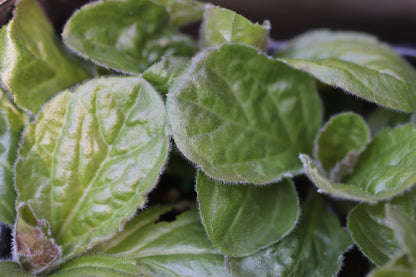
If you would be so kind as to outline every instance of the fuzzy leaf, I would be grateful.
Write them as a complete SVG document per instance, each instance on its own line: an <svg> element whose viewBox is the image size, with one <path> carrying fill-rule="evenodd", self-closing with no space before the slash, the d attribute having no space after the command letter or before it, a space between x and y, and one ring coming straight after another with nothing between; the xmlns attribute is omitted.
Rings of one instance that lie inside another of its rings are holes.
<svg viewBox="0 0 416 277"><path fill-rule="evenodd" d="M241 43L251 45L265 51L267 48L268 36L270 28L270 24L267 20L261 25L252 23L246 18L233 11L219 7L210 5L207 4L201 29L201 34L202 44L204 47L219 46L225 43L235 42L236 43Z"/></svg>
<svg viewBox="0 0 416 277"><path fill-rule="evenodd" d="M382 131L367 145L352 173L344 178L341 183L333 183L328 179L324 175L312 160L306 155L301 155L301 159L310 178L322 192L333 194L340 197L371 202L375 202L385 199L390 198L407 190L416 183L416 129L414 125L410 124L406 124L392 130L386 129Z"/></svg>
<svg viewBox="0 0 416 277"><path fill-rule="evenodd" d="M410 261L416 273L416 220L413 214L413 217L409 216L408 212L404 211L400 208L394 205L386 204L386 213L387 219L390 225L394 232L395 236L397 240L408 255Z"/></svg>
<svg viewBox="0 0 416 277"><path fill-rule="evenodd" d="M308 72L316 78L325 83L339 88L377 104L402 111L416 111L416 71L390 47L380 42L374 37L364 34L349 32L333 32L325 30L319 30L304 34L293 41L288 48L278 55L295 68Z"/></svg>
<svg viewBox="0 0 416 277"><path fill-rule="evenodd" d="M63 260L79 254L122 229L127 219L133 215L138 207L143 206L146 200L145 196L155 185L166 159L168 148L168 138L166 134L166 122L165 107L158 93L145 81L140 78L128 77L113 77L92 80L78 87L74 93L66 91L57 96L43 108L34 124L29 125L24 134L24 138L16 166L16 185L19 195L18 200L27 203L33 210L36 215L45 219L50 223L52 234L63 250Z"/></svg>
<svg viewBox="0 0 416 277"><path fill-rule="evenodd" d="M399 256L395 258L383 267L377 268L371 271L368 277L415 277L416 273L412 271L411 265L410 264L406 255L399 255Z"/></svg>
<svg viewBox="0 0 416 277"><path fill-rule="evenodd" d="M160 92L165 95L168 93L169 89L172 85L176 79L186 68L190 63L190 59L183 57L174 57L164 56L161 61L156 63L150 67L142 74L142 78L143 78L149 82Z"/></svg>
<svg viewBox="0 0 416 277"><path fill-rule="evenodd" d="M241 258L229 258L226 264L231 276L245 277L254 276L260 277L267 276L308 276L312 277L329 276L335 276L340 269L342 262L342 255L352 244L351 240L348 234L340 225L337 219L327 208L321 199L315 198L304 205L302 211L300 222L295 231L278 243L262 250L253 255Z"/></svg>
<svg viewBox="0 0 416 277"><path fill-rule="evenodd" d="M89 276L111 277L118 276L129 277L127 276L136 277L138 276L143 277L153 277L146 269L138 267L133 259L120 258L102 255L92 256L84 256L78 257L64 264L60 269L50 276L53 277L58 276L56 277Z"/></svg>
<svg viewBox="0 0 416 277"><path fill-rule="evenodd" d="M41 274L47 273L57 268L60 262L62 252L60 247L51 236L50 225L46 220L37 218L26 204L20 203L17 208L17 218L13 235L14 257L24 269L34 274L43 273Z"/></svg>
<svg viewBox="0 0 416 277"><path fill-rule="evenodd" d="M4 276L17 277L33 277L35 276L23 270L16 262L8 261L0 261L0 271Z"/></svg>
<svg viewBox="0 0 416 277"><path fill-rule="evenodd" d="M318 160L323 169L327 172L330 179L337 182L341 180L343 176L351 172L357 161L359 156L366 146L370 139L369 129L364 120L356 114L352 113L343 113L331 118L320 131L315 142L314 153L315 158Z"/></svg>
<svg viewBox="0 0 416 277"><path fill-rule="evenodd" d="M27 120L25 114L16 109L16 108L9 100L5 93L0 90L0 222L2 222L9 225L10 227L14 225L16 215L15 208L16 194L14 186L14 177L13 168L17 155L18 144L20 139L20 135Z"/></svg>
<svg viewBox="0 0 416 277"><path fill-rule="evenodd" d="M193 22L202 19L205 8L205 4L197 1L189 0L150 0L153 2L162 6L166 7L170 15L170 24L176 27L179 27Z"/></svg>
<svg viewBox="0 0 416 277"><path fill-rule="evenodd" d="M408 220L416 218L416 203L414 200L416 197L416 186L409 191L400 196L396 197L391 200L381 202L375 205L372 205L365 203L359 205L352 210L348 218L348 228L353 238L364 254L375 263L380 266L385 264L396 256L402 252L402 248L396 238L390 222L386 214L386 205L388 205L399 208L406 212Z"/></svg>
<svg viewBox="0 0 416 277"><path fill-rule="evenodd" d="M187 158L196 163L210 177L231 182L244 182L258 184L272 182L287 175L300 173L301 165L298 159L298 152L311 152L314 139L320 126L322 114L321 104L311 79L303 73L292 70L280 62L269 58L253 48L241 45L231 44L215 49L207 49L194 58L189 68L181 75L170 89L167 99L168 113L175 141L178 147Z"/></svg>
<svg viewBox="0 0 416 277"><path fill-rule="evenodd" d="M36 113L40 108L51 96L80 82L90 76L88 72L83 68L79 62L68 56L66 52L56 36L52 26L35 0L23 0L18 2L13 19L0 30L0 79L14 97L16 104L20 107Z"/></svg>
<svg viewBox="0 0 416 277"><path fill-rule="evenodd" d="M198 214L195 208L180 215L173 222L159 222L159 216L169 210L167 207L154 207L141 212L131 221L127 223L124 231L120 233L108 241L103 243L93 250L92 253L102 254L135 259L137 264L144 267L150 271L156 276L225 276L224 259L223 255L216 250L206 236Z"/></svg>
<svg viewBox="0 0 416 277"><path fill-rule="evenodd" d="M63 31L63 39L68 46L79 54L86 57L99 64L121 71L131 73L140 73L165 55L174 56L188 56L194 54L194 47L191 41L187 36L180 34L169 25L169 15L165 8L147 0L110 0L108 1L100 1L85 5L69 19Z"/></svg>
<svg viewBox="0 0 416 277"><path fill-rule="evenodd" d="M291 231L297 221L299 213L299 206L296 192L292 182L288 179L266 186L256 186L251 184L242 186L221 183L208 178L205 174L200 171L197 177L197 183L196 187L198 195L199 207L200 212L205 229L210 239L216 247L228 256L244 256L252 254L265 247L275 243Z"/></svg>

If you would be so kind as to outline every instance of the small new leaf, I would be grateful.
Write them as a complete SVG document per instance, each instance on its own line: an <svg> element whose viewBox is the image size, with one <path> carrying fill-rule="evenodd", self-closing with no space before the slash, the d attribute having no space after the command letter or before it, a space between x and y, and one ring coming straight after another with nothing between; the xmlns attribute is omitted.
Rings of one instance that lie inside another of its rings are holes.
<svg viewBox="0 0 416 277"><path fill-rule="evenodd" d="M364 34L349 32L332 32L325 30L319 30L304 34L297 38L283 51L278 54L283 60L295 68L309 73L316 78L325 83L339 88L370 101L386 107L409 112L416 111L416 71L390 47L380 42L372 36Z"/></svg>
<svg viewBox="0 0 416 277"><path fill-rule="evenodd" d="M376 202L385 199L391 198L407 190L416 183L416 127L412 124L406 124L392 130L388 128L380 132L367 146L361 156L352 173L342 179L342 183L331 182L311 159L306 155L299 156L310 179L314 182L321 192L329 193L339 197L370 202Z"/></svg>
<svg viewBox="0 0 416 277"><path fill-rule="evenodd" d="M283 181L265 186L225 184L211 179L201 172L198 172L196 189L198 194L199 208L203 223L206 231L210 239L219 250L228 256L234 257L250 255L265 247L275 243L291 231L297 221L299 213L299 206L295 189L293 184L288 178Z"/></svg>
<svg viewBox="0 0 416 277"><path fill-rule="evenodd" d="M201 28L201 38L203 47L219 46L226 43L241 43L253 46L263 51L267 50L268 37L270 28L270 24L267 20L261 25L252 23L246 18L233 11L219 7L207 5L205 10L204 17Z"/></svg>
<svg viewBox="0 0 416 277"><path fill-rule="evenodd" d="M183 154L198 165L210 177L231 182L243 182L257 184L269 183L285 176L299 173L302 167L297 157L301 151L312 152L313 142L321 123L322 107L313 82L306 74L291 69L284 64L268 57L251 47L237 44L226 44L219 48L205 50L195 57L189 67L175 82L168 93L167 102L168 113L176 144Z"/></svg>

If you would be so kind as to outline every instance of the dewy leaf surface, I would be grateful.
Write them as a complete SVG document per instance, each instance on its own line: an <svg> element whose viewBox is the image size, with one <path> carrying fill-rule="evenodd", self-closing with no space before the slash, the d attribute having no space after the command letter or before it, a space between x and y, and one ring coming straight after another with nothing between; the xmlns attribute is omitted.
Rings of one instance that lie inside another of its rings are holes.
<svg viewBox="0 0 416 277"><path fill-rule="evenodd" d="M342 183L334 183L324 176L313 160L306 155L301 155L301 159L309 177L317 186L323 192L333 194L340 197L371 202L374 202L393 197L407 190L416 183L416 127L412 124L406 124L392 130L388 128L378 133L376 137L368 144L351 174L342 179Z"/></svg>
<svg viewBox="0 0 416 277"><path fill-rule="evenodd" d="M390 222L386 214L386 205L388 205L399 208L406 213L409 220L414 219L416 215L416 203L414 200L416 197L416 186L409 191L400 196L396 197L391 200L381 202L375 205L372 205L365 203L359 205L352 210L348 218L348 228L354 240L366 256L375 263L380 266L385 264L403 251L402 247L396 238Z"/></svg>
<svg viewBox="0 0 416 277"><path fill-rule="evenodd" d="M4 92L0 90L0 222L2 222L9 225L10 227L14 225L16 215L15 208L16 194L14 186L13 173L13 166L17 156L17 151L21 133L26 122L27 117L12 104Z"/></svg>
<svg viewBox="0 0 416 277"><path fill-rule="evenodd" d="M265 186L245 185L234 185L221 183L211 179L201 172L199 172L197 178L197 183L196 187L198 195L199 207L200 212L205 229L210 239L216 247L228 256L244 256L252 254L265 247L275 243L291 231L297 221L299 213L299 206L296 192L292 183L288 178L283 181Z"/></svg>
<svg viewBox="0 0 416 277"><path fill-rule="evenodd" d="M88 276L115 277L113 276L134 277L152 277L153 275L143 268L138 267L133 259L122 258L100 255L94 255L90 256L84 256L78 257L64 264L60 269L50 276L59 277Z"/></svg>
<svg viewBox="0 0 416 277"><path fill-rule="evenodd" d="M416 70L389 47L371 36L363 34L350 32L333 32L325 30L319 30L304 34L297 38L282 52L278 53L279 57L295 68L309 73L324 83L337 87L370 101L386 107L409 112L416 111Z"/></svg>
<svg viewBox="0 0 416 277"><path fill-rule="evenodd" d="M179 27L193 22L202 19L206 4L201 2L190 0L150 0L153 2L162 6L166 7L170 15L170 24L176 27Z"/></svg>
<svg viewBox="0 0 416 277"><path fill-rule="evenodd" d="M229 258L226 263L230 276L243 277L255 276L259 277L272 276L287 277L308 276L312 277L331 276L336 276L342 264L342 255L352 244L351 240L348 234L340 225L337 218L326 208L325 202L318 198L315 198L304 205L302 211L300 222L294 231L288 236L276 244L260 251L253 255L241 258Z"/></svg>
<svg viewBox="0 0 416 277"><path fill-rule="evenodd" d="M231 182L244 182L258 184L272 182L287 175L300 173L301 167L298 156L301 151L312 152L313 141L320 127L322 114L321 103L314 87L313 81L304 73L295 71L278 61L269 58L255 49L247 46L232 44L215 49L207 49L194 58L189 68L181 75L170 89L167 99L168 113L175 141L178 147L187 158L196 163L208 176Z"/></svg>
<svg viewBox="0 0 416 277"><path fill-rule="evenodd" d="M334 181L340 181L344 175L346 175L351 172L357 161L361 152L363 151L370 138L369 130L364 120L356 114L352 113L343 113L331 118L320 131L315 141L314 151L314 155L322 167L328 174L329 178Z"/></svg>
<svg viewBox="0 0 416 277"><path fill-rule="evenodd" d="M17 105L25 109L36 113L45 102L53 95L76 84L89 77L90 75L81 65L79 62L70 57L57 38L51 25L43 12L35 0L23 0L18 2L13 19L0 30L0 79L13 96Z"/></svg>
<svg viewBox="0 0 416 277"><path fill-rule="evenodd" d="M63 36L65 43L79 54L86 57L99 64L121 71L131 73L140 73L155 62L159 61L162 56L191 56L194 52L194 47L188 37L177 32L169 23L169 15L166 8L147 0L111 0L109 1L100 1L85 5L71 17L64 29Z"/></svg>
<svg viewBox="0 0 416 277"><path fill-rule="evenodd" d="M261 25L252 23L246 18L233 11L219 7L210 5L207 5L205 10L204 17L201 28L201 38L203 47L219 46L225 43L235 42L236 43L241 43L251 45L264 51L267 49L268 37L270 28L270 24L267 20Z"/></svg>
<svg viewBox="0 0 416 277"><path fill-rule="evenodd" d="M161 58L163 59L150 67L140 76L149 82L161 93L165 95L168 93L169 89L172 85L176 79L186 68L190 64L191 60L190 58L182 57L172 57L166 56Z"/></svg>
<svg viewBox="0 0 416 277"><path fill-rule="evenodd" d="M156 276L193 276L197 277L202 276L226 276L224 265L224 256L212 246L211 242L207 239L197 211L195 208L180 215L172 222L158 222L159 216L169 210L167 207L153 207L139 213L133 220L127 223L124 231L118 234L108 241L103 243L96 248L92 250L93 253L110 255L119 257L132 258L136 260L137 264L144 267L150 271Z"/></svg>
<svg viewBox="0 0 416 277"><path fill-rule="evenodd" d="M23 270L16 262L8 261L0 261L0 272L5 275L3 276L18 277L32 277L35 276Z"/></svg>
<svg viewBox="0 0 416 277"><path fill-rule="evenodd" d="M35 123L30 125L26 130L16 166L16 185L19 195L18 200L27 203L33 210L36 215L45 219L50 223L53 236L62 247L64 259L79 254L123 228L124 224L146 200L145 196L155 185L166 159L168 150L168 138L166 134L166 119L165 108L161 98L149 83L138 77L111 77L92 80L78 87L74 93L67 91L58 95L42 109Z"/></svg>

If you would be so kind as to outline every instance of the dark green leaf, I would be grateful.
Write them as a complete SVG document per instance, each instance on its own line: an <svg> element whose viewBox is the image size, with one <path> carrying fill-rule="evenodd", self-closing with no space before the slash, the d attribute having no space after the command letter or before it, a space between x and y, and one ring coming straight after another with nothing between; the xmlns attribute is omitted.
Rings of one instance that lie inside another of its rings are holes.
<svg viewBox="0 0 416 277"><path fill-rule="evenodd" d="M151 85L141 78L125 77L111 77L92 80L78 87L74 93L62 92L44 107L38 116L36 123L32 124L25 130L23 143L16 166L16 185L19 195L18 200L27 203L38 217L46 219L50 223L52 235L63 249L63 260L79 254L122 229L125 223L146 200L146 195L155 185L167 157L168 143L165 108L161 98Z"/></svg>
<svg viewBox="0 0 416 277"><path fill-rule="evenodd" d="M170 24L177 27L188 24L195 21L202 19L205 8L205 3L203 3L191 0L151 0L151 1L160 5L166 7L170 15Z"/></svg>
<svg viewBox="0 0 416 277"><path fill-rule="evenodd" d="M321 123L322 112L320 100L315 90L312 80L305 74L291 69L282 63L269 58L251 47L236 44L224 45L218 49L207 49L194 58L189 68L181 75L170 89L167 100L168 113L176 144L183 154L192 161L198 164L208 176L231 182L244 182L258 184L273 182L279 178L300 172L301 166L298 157L300 152L311 152L314 140Z"/></svg>
<svg viewBox="0 0 416 277"><path fill-rule="evenodd" d="M6 95L0 89L0 221L10 226L14 226L16 214L15 209L16 194L14 186L14 179L13 166L17 156L17 151L20 135L27 120L25 114L16 109L16 107L11 103Z"/></svg>
<svg viewBox="0 0 416 277"><path fill-rule="evenodd" d="M169 25L169 15L165 8L147 0L111 0L95 2L84 6L70 18L63 31L63 38L66 44L81 55L86 57L99 64L118 70L131 73L141 73L148 67L159 60L163 55L176 56L188 56L194 54L194 47L191 41L187 36L180 34Z"/></svg>
<svg viewBox="0 0 416 277"><path fill-rule="evenodd" d="M304 205L302 211L300 222L292 234L291 234L278 243L262 250L255 254L244 258L228 258L227 265L231 276L246 277L256 276L257 277L269 276L290 277L305 276L312 277L335 276L341 267L343 254L352 244L351 240L348 234L340 225L337 219L327 208L321 199L315 198Z"/></svg>
<svg viewBox="0 0 416 277"><path fill-rule="evenodd" d="M254 46L264 51L267 49L268 37L270 28L270 24L267 20L261 25L252 23L246 18L233 11L219 7L208 5L207 4L201 29L201 34L202 44L204 47L219 46L225 43L235 42L236 43L242 43Z"/></svg>
<svg viewBox="0 0 416 277"><path fill-rule="evenodd" d="M347 175L351 173L361 153L365 148L370 139L370 136L368 127L362 118L356 114L352 113L344 113L333 117L329 121L321 130L315 142L314 155L331 180L336 182L341 180L343 176Z"/></svg>
<svg viewBox="0 0 416 277"><path fill-rule="evenodd" d="M76 61L65 52L45 14L43 12L35 0L23 0L18 2L13 19L0 30L0 78L3 83L12 94L18 106L36 113L44 103L53 95L76 84L89 77L89 73Z"/></svg>
<svg viewBox="0 0 416 277"><path fill-rule="evenodd" d="M301 155L301 159L309 177L317 186L323 192L330 193L340 197L371 202L374 202L393 197L407 190L416 183L416 129L414 125L410 124L406 124L392 130L386 129L380 132L367 146L365 150L362 154L352 173L344 178L341 183L334 183L330 181L307 155Z"/></svg>
<svg viewBox="0 0 416 277"><path fill-rule="evenodd" d="M196 187L198 195L199 207L200 212L205 229L210 239L216 247L228 256L243 256L252 254L265 247L275 243L291 231L297 221L299 213L299 206L295 189L292 183L288 178L278 183L272 184L265 186L256 186L251 184L242 186L220 183L209 178L200 171L197 177L197 183Z"/></svg>
<svg viewBox="0 0 416 277"><path fill-rule="evenodd" d="M407 218L410 220L415 218L416 214L416 201L413 200L416 198L416 186L409 191L400 196L396 197L389 201L384 201L374 205L363 203L352 210L348 218L348 228L353 238L364 254L371 260L378 265L383 265L403 251L402 248L396 238L390 222L386 214L386 205L397 207L406 212Z"/></svg>
<svg viewBox="0 0 416 277"><path fill-rule="evenodd" d="M279 56L293 67L307 72L324 83L346 90L346 91L375 103L391 108L404 111L416 111L416 71L391 48L385 44L379 42L376 38L364 34L349 32L331 32L324 29L307 33L295 39Z"/></svg>
<svg viewBox="0 0 416 277"><path fill-rule="evenodd" d="M127 223L124 231L120 233L108 241L103 243L91 252L127 258L132 258L136 260L137 264L144 267L150 271L156 276L193 276L197 277L202 276L225 276L224 259L223 255L216 250L206 236L198 214L195 208L180 215L173 222L158 222L159 216L169 210L169 208L163 207L154 207L141 212L131 221Z"/></svg>

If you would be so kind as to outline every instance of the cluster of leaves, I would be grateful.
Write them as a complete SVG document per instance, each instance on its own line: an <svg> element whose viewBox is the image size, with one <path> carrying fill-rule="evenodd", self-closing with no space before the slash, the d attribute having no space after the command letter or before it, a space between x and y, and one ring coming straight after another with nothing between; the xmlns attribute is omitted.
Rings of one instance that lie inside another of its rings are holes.
<svg viewBox="0 0 416 277"><path fill-rule="evenodd" d="M287 48L271 56L267 54L270 23L254 24L232 11L188 0L111 0L92 3L83 7L70 18L63 31L63 43L55 34L43 12L35 0L22 0L17 5L13 19L0 30L0 80L5 90L0 94L0 195L0 220L13 230L13 259L0 261L0 270L4 275L27 276L34 274L58 276L325 276L334 276L341 269L343 253L355 243L367 257L378 266L370 276L416 276L416 205L413 201L416 191L416 130L411 112L416 111L416 71L389 47L369 35L347 32L314 31L294 39ZM160 219L171 207L152 205L144 210L148 194L157 184L171 148L170 142L197 167L196 186L197 204L189 203L190 209L169 223ZM316 84L337 88L381 106L365 118L354 112L337 113L323 125L323 103ZM346 230L328 207L331 197L353 200ZM300 201L292 177L305 173L323 195L312 190L305 200ZM178 31L179 27L202 19L199 43ZM78 60L68 49L86 59Z"/></svg>

